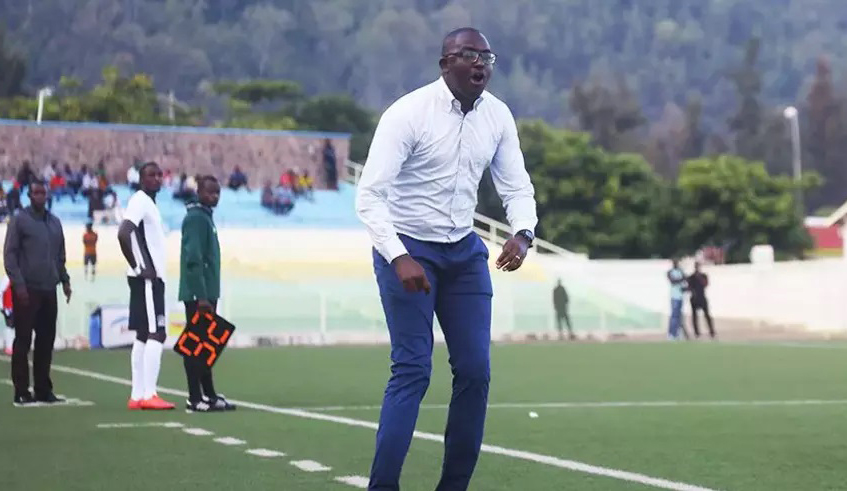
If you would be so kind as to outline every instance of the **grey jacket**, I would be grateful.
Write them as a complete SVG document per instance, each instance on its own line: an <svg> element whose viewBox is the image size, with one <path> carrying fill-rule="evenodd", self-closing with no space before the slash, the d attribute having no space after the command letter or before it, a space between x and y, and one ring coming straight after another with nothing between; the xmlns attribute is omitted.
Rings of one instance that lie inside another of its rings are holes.
<svg viewBox="0 0 847 491"><path fill-rule="evenodd" d="M7 226L3 256L5 269L13 288L23 286L29 290L48 291L55 290L57 284L69 281L66 265L65 244L61 221L47 210L43 217L38 217L31 207L27 207L14 216Z"/></svg>

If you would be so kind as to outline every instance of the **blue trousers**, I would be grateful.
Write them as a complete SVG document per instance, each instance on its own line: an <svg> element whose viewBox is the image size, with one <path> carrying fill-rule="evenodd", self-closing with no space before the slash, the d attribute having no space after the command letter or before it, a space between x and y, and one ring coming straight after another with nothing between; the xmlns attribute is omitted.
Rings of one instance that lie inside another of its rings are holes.
<svg viewBox="0 0 847 491"><path fill-rule="evenodd" d="M682 311L683 303L682 299L671 299L671 313L669 323L669 336L676 338L679 336L679 332L682 320Z"/></svg>
<svg viewBox="0 0 847 491"><path fill-rule="evenodd" d="M440 491L466 490L477 462L482 442L490 378L490 337L492 285L487 262L489 254L483 242L474 232L457 242L450 244L423 242L401 235L401 239L410 254L424 269L432 288L430 293L406 293L392 266L377 252L373 253L375 273L391 339L391 375L385 392L376 439L376 447L368 490L398 490L401 470L413 436L420 404L428 388L432 365L433 335L433 315L437 315L446 341L453 378L452 393L445 434L445 449L441 478L435 490Z"/></svg>

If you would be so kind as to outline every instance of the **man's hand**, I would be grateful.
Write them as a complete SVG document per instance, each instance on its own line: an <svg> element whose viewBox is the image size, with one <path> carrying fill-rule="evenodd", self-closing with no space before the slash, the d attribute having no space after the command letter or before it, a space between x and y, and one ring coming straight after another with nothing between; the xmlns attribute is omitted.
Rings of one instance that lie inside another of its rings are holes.
<svg viewBox="0 0 847 491"><path fill-rule="evenodd" d="M496 268L505 271L515 271L521 266L527 254L530 245L525 238L518 236L514 236L505 243L501 254L496 261Z"/></svg>
<svg viewBox="0 0 847 491"><path fill-rule="evenodd" d="M407 292L413 293L423 291L427 294L429 294L431 287L426 276L425 271L422 266L409 255L406 254L393 259L392 264L399 279Z"/></svg>
<svg viewBox="0 0 847 491"><path fill-rule="evenodd" d="M15 304L26 308L29 304L29 297L27 289L24 287L14 288L15 300Z"/></svg>
<svg viewBox="0 0 847 491"><path fill-rule="evenodd" d="M155 270L151 268L143 268L139 274L139 277L144 279L147 280L154 280L157 278Z"/></svg>
<svg viewBox="0 0 847 491"><path fill-rule="evenodd" d="M63 286L63 291L66 298L66 303L69 303L72 295L72 291L71 287L70 282L65 282L61 285Z"/></svg>
<svg viewBox="0 0 847 491"><path fill-rule="evenodd" d="M210 313L213 312L213 308L211 304L208 300L202 299L197 299L197 310L202 314Z"/></svg>

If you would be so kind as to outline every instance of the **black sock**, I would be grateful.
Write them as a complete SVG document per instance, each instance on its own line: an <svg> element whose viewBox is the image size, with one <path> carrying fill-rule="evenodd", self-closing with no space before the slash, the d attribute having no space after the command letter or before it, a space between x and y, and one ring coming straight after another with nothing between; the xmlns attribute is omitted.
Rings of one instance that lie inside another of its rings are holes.
<svg viewBox="0 0 847 491"><path fill-rule="evenodd" d="M192 403L200 402L202 399L200 387L200 381L201 375L199 372L200 368L196 360L188 357L183 357L185 371L188 385L189 397L189 401Z"/></svg>
<svg viewBox="0 0 847 491"><path fill-rule="evenodd" d="M215 399L217 395L214 388L211 369L205 366L201 368L202 372L200 375L200 382L202 386L203 393L207 398L211 399Z"/></svg>

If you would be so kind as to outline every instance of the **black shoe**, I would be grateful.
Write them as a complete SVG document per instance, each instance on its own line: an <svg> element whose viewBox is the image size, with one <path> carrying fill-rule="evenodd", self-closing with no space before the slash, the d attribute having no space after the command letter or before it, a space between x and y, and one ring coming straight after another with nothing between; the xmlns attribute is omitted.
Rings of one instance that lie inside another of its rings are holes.
<svg viewBox="0 0 847 491"><path fill-rule="evenodd" d="M61 403L65 402L65 399L59 398L54 393L50 392L48 393L35 396L35 401L38 402L52 404L57 403Z"/></svg>
<svg viewBox="0 0 847 491"><path fill-rule="evenodd" d="M16 395L15 396L13 402L14 406L20 407L36 403L36 401L32 394L28 392Z"/></svg>
<svg viewBox="0 0 847 491"><path fill-rule="evenodd" d="M230 411L235 410L237 406L231 403L225 399L223 395L217 395L217 396L209 400L209 405L217 410L224 411Z"/></svg>
<svg viewBox="0 0 847 491"><path fill-rule="evenodd" d="M196 402L186 401L186 413L195 413L218 412L222 410L214 407L207 402L203 400Z"/></svg>

